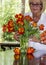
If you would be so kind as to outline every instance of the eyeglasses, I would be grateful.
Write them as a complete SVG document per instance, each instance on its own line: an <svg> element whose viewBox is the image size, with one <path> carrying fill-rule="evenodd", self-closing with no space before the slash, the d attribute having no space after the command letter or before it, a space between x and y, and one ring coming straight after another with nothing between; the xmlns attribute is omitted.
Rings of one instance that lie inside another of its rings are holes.
<svg viewBox="0 0 46 65"><path fill-rule="evenodd" d="M34 4L33 2L30 2L29 5L34 6L42 6L42 3L38 3Z"/></svg>

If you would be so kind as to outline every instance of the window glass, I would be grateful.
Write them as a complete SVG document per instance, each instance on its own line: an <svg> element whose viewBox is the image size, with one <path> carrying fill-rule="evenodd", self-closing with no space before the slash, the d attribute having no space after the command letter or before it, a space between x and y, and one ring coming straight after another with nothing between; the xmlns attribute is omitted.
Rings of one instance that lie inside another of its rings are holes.
<svg viewBox="0 0 46 65"><path fill-rule="evenodd" d="M6 22L6 18L9 16L13 16L18 13L21 13L23 7L22 4L22 0L0 0L0 25L4 24ZM3 21L3 22L2 23L2 21Z"/></svg>

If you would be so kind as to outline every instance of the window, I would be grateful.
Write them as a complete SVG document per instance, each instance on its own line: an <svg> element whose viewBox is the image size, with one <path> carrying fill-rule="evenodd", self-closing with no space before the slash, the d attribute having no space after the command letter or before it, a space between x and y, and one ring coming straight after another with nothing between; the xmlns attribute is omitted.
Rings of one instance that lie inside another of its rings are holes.
<svg viewBox="0 0 46 65"><path fill-rule="evenodd" d="M6 18L10 16L12 16L18 13L21 13L22 11L23 5L22 7L23 3L22 5L22 0L0 0L0 25L4 24L6 22ZM2 23L2 21L3 21L3 22Z"/></svg>

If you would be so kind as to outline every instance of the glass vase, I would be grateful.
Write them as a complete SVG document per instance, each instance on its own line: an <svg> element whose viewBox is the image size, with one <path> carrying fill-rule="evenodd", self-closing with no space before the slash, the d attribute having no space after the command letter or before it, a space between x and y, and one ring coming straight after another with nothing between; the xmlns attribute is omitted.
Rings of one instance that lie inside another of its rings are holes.
<svg viewBox="0 0 46 65"><path fill-rule="evenodd" d="M28 46L28 42L22 42L21 41L20 46L21 53L26 53Z"/></svg>

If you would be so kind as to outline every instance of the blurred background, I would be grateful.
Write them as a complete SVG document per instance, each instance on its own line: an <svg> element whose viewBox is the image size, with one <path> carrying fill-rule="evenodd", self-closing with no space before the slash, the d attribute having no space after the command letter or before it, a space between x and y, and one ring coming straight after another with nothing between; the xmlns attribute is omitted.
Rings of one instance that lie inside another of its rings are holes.
<svg viewBox="0 0 46 65"><path fill-rule="evenodd" d="M10 16L14 17L14 15L19 13L23 13L23 14L28 12L30 12L29 5L28 5L28 0L0 0L0 42L2 41L1 36L2 36L2 26L4 24L7 22L8 17L10 17ZM0 58L2 59L0 60L0 65L12 65L13 62L13 55L14 55L13 50L9 50L9 48L6 48L7 51L4 52L4 51L2 51L1 47L0 47ZM46 9L45 12L46 12ZM9 62L10 59L10 62ZM11 57L9 58L9 57ZM4 58L6 58L4 59ZM8 50L7 49L8 49Z"/></svg>
<svg viewBox="0 0 46 65"><path fill-rule="evenodd" d="M28 0L0 0L0 26L4 24L6 22L7 18L7 17L12 16L13 16L18 13L23 13L23 14L30 11L28 3ZM46 12L46 11L45 10L45 12Z"/></svg>

